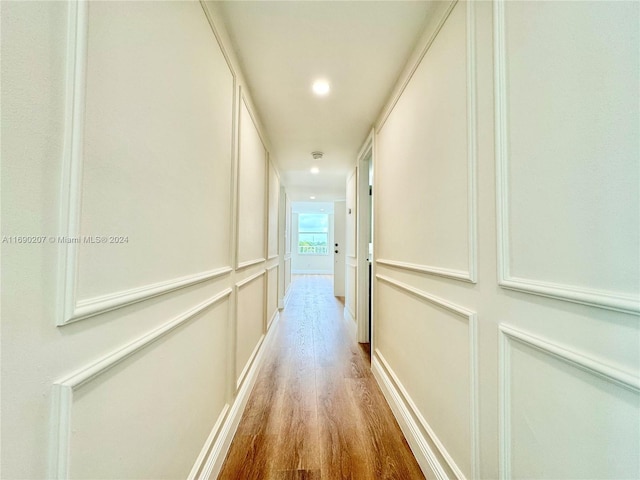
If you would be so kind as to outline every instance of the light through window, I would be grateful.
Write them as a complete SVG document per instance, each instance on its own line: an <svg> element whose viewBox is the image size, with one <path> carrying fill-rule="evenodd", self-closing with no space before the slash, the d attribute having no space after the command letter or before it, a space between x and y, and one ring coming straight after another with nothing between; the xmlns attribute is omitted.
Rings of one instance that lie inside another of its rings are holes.
<svg viewBox="0 0 640 480"><path fill-rule="evenodd" d="M300 213L298 217L298 253L308 255L328 255L328 214L304 214Z"/></svg>

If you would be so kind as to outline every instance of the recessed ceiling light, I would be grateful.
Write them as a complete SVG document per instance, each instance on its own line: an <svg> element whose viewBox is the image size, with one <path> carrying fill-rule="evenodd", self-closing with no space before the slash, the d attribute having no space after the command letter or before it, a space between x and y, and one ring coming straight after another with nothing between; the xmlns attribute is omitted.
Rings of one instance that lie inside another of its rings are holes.
<svg viewBox="0 0 640 480"><path fill-rule="evenodd" d="M323 96L328 94L330 90L330 86L328 82L325 80L316 80L313 84L312 88L314 93L319 96Z"/></svg>
<svg viewBox="0 0 640 480"><path fill-rule="evenodd" d="M317 167L312 167L310 170L311 173L314 174L318 174L319 172L319 168Z"/></svg>
<svg viewBox="0 0 640 480"><path fill-rule="evenodd" d="M311 200L315 200L317 198L315 196L311 196L309 197Z"/></svg>
<svg viewBox="0 0 640 480"><path fill-rule="evenodd" d="M323 212L326 210L323 208L321 208L320 211Z"/></svg>

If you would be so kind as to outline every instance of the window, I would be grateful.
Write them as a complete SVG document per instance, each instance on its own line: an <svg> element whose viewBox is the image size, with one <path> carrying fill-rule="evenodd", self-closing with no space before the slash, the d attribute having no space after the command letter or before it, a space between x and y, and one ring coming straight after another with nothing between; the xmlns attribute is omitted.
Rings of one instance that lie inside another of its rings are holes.
<svg viewBox="0 0 640 480"><path fill-rule="evenodd" d="M298 253L309 255L328 255L328 214L304 214L300 213L298 217Z"/></svg>

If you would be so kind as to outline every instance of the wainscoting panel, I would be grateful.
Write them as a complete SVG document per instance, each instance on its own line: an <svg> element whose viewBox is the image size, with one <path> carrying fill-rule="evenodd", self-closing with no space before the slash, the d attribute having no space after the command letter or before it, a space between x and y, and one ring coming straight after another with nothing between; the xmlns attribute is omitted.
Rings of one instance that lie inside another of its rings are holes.
<svg viewBox="0 0 640 480"><path fill-rule="evenodd" d="M239 139L237 191L237 268L244 268L264 261L266 257L266 218L267 153L257 125L244 97L241 93L239 121Z"/></svg>
<svg viewBox="0 0 640 480"><path fill-rule="evenodd" d="M496 139L498 220L500 283L504 287L599 307L635 313L640 312L640 182L638 130L640 124L637 106L640 99L638 87L638 3L506 2L495 3ZM595 64L608 72L601 75L592 73Z"/></svg>
<svg viewBox="0 0 640 480"><path fill-rule="evenodd" d="M69 2L67 109L60 233L60 291L62 311L56 323L62 325L210 279L230 270L229 231L218 226L230 224L233 105L235 76L199 3L141 3L133 4L89 2ZM174 66L171 77L163 74L167 62ZM173 134L177 124L182 128L180 137ZM184 169L184 158L189 160L190 169ZM190 75L194 68L201 72L198 76ZM166 251L182 252L178 255L166 255ZM162 210L162 215L148 215ZM128 39L119 43L114 38Z"/></svg>
<svg viewBox="0 0 640 480"><path fill-rule="evenodd" d="M501 325L501 478L505 480L513 478L634 478L640 471L640 378L583 354L505 325Z"/></svg>
<svg viewBox="0 0 640 480"><path fill-rule="evenodd" d="M269 163L268 178L269 179L268 198L268 238L267 259L277 258L279 249L278 234L278 219L279 209L280 181L277 172L270 161Z"/></svg>
<svg viewBox="0 0 640 480"><path fill-rule="evenodd" d="M267 268L267 302L266 307L267 329L269 329L276 316L278 313L278 274L279 268L278 263Z"/></svg>
<svg viewBox="0 0 640 480"><path fill-rule="evenodd" d="M250 367L252 362L262 343L266 325L265 301L266 297L266 270L262 270L236 284L236 354L235 358L236 366L236 388L239 388Z"/></svg>
<svg viewBox="0 0 640 480"><path fill-rule="evenodd" d="M474 2L459 2L452 5L436 37L426 46L421 59L393 108L378 129L377 154L377 176L384 179L376 189L377 230L376 247L377 262L389 266L471 282L476 282L476 86L474 24ZM406 159L401 168L394 159Z"/></svg>
<svg viewBox="0 0 640 480"><path fill-rule="evenodd" d="M459 478L472 478L478 476L479 469L478 442L477 361L476 316L473 312L386 276L377 275L377 303L376 355L398 396L419 427L422 435L421 444L432 444L449 469ZM429 461L436 465L440 462L434 454Z"/></svg>
<svg viewBox="0 0 640 480"><path fill-rule="evenodd" d="M54 423L50 478L183 478L187 476L204 442L226 407L228 359L226 341L230 318L229 299L232 289L227 289L141 338L54 384ZM153 402L153 414L157 421L149 422L147 415L150 398ZM183 411L193 412L189 417L174 414Z"/></svg>

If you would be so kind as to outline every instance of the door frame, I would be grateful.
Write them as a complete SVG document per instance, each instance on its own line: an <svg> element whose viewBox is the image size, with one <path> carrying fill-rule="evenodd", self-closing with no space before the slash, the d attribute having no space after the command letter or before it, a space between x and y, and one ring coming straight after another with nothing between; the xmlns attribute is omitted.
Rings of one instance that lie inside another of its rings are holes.
<svg viewBox="0 0 640 480"><path fill-rule="evenodd" d="M375 269L375 233L372 237L373 253L371 260L372 271L371 276L371 297L369 293L369 262L368 235L369 229L375 232L373 223L375 190L373 190L370 201L369 197L369 164L373 170L373 175L375 179L374 146L374 132L372 129L357 156L356 204L357 214L356 242L357 262L357 285L356 289L357 309L357 342L362 343L372 343L373 333L370 329L369 318L369 312L371 312L371 330L373 330L373 304ZM369 201L371 205L369 210Z"/></svg>

